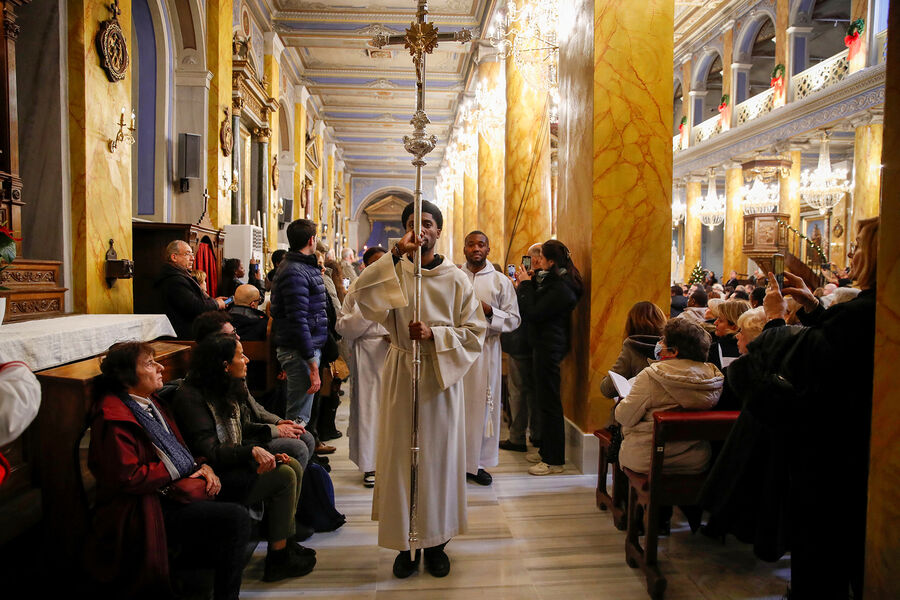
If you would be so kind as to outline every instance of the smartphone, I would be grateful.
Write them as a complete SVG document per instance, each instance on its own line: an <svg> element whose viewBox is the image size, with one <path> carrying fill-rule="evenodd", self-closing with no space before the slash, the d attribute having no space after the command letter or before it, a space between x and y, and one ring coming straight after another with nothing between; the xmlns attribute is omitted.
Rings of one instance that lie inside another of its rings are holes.
<svg viewBox="0 0 900 600"><path fill-rule="evenodd" d="M224 303L226 307L226 308L232 304L233 304L234 300L234 297L229 297L224 300Z"/></svg>
<svg viewBox="0 0 900 600"><path fill-rule="evenodd" d="M521 263L526 271L531 271L531 257L529 256L522 256L522 261Z"/></svg>
<svg viewBox="0 0 900 600"><path fill-rule="evenodd" d="M511 264L507 265L507 273L509 277L514 277L516 272L516 268L514 264Z"/></svg>
<svg viewBox="0 0 900 600"><path fill-rule="evenodd" d="M350 279L348 278L343 278L342 281L343 286L345 290L348 290L350 286Z"/></svg>
<svg viewBox="0 0 900 600"><path fill-rule="evenodd" d="M773 273L775 276L779 289L783 289L784 279L784 255L777 253L773 255Z"/></svg>

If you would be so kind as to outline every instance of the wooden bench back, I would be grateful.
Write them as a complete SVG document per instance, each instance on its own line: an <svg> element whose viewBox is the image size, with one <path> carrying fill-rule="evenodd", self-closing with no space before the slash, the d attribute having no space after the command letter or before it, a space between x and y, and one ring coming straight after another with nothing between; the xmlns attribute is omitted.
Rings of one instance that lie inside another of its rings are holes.
<svg viewBox="0 0 900 600"><path fill-rule="evenodd" d="M649 476L651 487L655 479L664 478L663 465L666 443L671 442L696 441L718 441L726 439L739 415L739 411L661 411L654 413L654 425L651 464Z"/></svg>

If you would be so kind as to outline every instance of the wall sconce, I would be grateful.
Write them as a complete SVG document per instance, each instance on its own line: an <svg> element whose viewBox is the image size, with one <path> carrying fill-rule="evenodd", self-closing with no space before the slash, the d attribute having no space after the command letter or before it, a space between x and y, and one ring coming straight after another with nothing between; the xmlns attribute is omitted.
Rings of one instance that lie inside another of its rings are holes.
<svg viewBox="0 0 900 600"><path fill-rule="evenodd" d="M117 279L129 279L133 277L134 271L134 265L133 261L126 259L118 259L116 251L114 249L114 239L109 239L109 249L106 253L106 280L108 287L112 287Z"/></svg>
<svg viewBox="0 0 900 600"><path fill-rule="evenodd" d="M228 193L233 193L238 191L239 187L237 179L238 175L238 171L235 169L233 172L233 176L230 185L228 180L227 171L223 171L222 178L222 183L223 193L227 199Z"/></svg>
<svg viewBox="0 0 900 600"><path fill-rule="evenodd" d="M136 142L133 133L136 127L136 117L134 112L131 113L131 122L130 126L127 126L125 120L125 109L123 106L119 121L117 124L119 129L114 139L110 140L108 143L109 150L112 154L115 152L120 143L126 143L132 145Z"/></svg>

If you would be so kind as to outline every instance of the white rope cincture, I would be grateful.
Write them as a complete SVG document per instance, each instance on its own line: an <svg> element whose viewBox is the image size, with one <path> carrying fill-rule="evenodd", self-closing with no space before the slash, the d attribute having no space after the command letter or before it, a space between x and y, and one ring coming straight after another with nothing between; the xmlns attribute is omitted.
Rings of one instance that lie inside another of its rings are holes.
<svg viewBox="0 0 900 600"><path fill-rule="evenodd" d="M494 407L492 392L489 384L487 387L487 423L485 429L485 438L492 438L494 434L494 425L493 421Z"/></svg>

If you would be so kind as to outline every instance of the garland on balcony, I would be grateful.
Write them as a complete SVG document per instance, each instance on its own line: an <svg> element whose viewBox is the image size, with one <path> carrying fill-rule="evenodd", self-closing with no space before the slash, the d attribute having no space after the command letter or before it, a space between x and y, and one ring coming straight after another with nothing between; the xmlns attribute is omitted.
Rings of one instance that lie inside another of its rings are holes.
<svg viewBox="0 0 900 600"><path fill-rule="evenodd" d="M687 117L685 116L684 115L681 119L680 123L678 128L680 133L683 133L685 127L687 123Z"/></svg>
<svg viewBox="0 0 900 600"><path fill-rule="evenodd" d="M774 68L771 75L770 87L774 88L776 97L781 97L784 95L785 85L785 76L786 70L784 64L779 63Z"/></svg>
<svg viewBox="0 0 900 600"><path fill-rule="evenodd" d="M845 46L849 49L848 54L848 61L852 61L861 49L862 43L862 39L861 35L865 29L865 21L862 17L852 21L848 29L844 41Z"/></svg>
<svg viewBox="0 0 900 600"><path fill-rule="evenodd" d="M730 101L730 96L727 94L723 94L721 98L720 105L718 106L718 110L721 114L729 105Z"/></svg>

